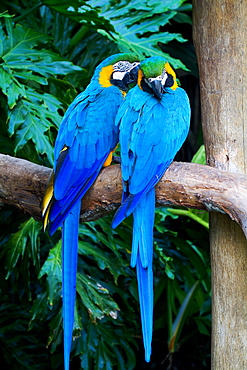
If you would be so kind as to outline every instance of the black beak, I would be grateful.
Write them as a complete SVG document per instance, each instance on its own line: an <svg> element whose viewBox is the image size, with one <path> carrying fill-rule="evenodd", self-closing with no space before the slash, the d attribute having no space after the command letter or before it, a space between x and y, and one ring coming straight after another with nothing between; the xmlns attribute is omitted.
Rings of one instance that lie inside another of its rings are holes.
<svg viewBox="0 0 247 370"><path fill-rule="evenodd" d="M134 83L136 84L138 76L139 64L137 66L132 69L129 73L129 77L131 82L129 83Z"/></svg>
<svg viewBox="0 0 247 370"><path fill-rule="evenodd" d="M159 99L161 99L163 94L163 87L161 81L162 80L154 80L148 85L150 86L152 90L154 95Z"/></svg>
<svg viewBox="0 0 247 370"><path fill-rule="evenodd" d="M129 85L134 84L136 84L137 80L138 74L139 65L138 65L132 69L128 72L126 72L125 76L124 76L122 81L125 85L127 90Z"/></svg>

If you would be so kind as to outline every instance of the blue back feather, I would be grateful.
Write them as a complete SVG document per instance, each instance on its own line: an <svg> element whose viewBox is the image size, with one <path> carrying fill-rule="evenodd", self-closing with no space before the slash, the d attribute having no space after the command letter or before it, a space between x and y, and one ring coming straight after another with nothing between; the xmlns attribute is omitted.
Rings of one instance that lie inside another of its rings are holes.
<svg viewBox="0 0 247 370"><path fill-rule="evenodd" d="M121 162L123 185L123 199L122 204L115 215L112 224L113 228L117 227L121 222L133 212L133 232L131 266L137 268L138 289L139 293L142 327L146 361L150 361L152 336L153 304L153 276L152 269L153 247L153 230L155 203L155 192L154 187L161 178L184 141L188 133L190 118L190 109L187 95L183 89L179 88L173 90L168 87L160 100L136 87L129 92L125 101L121 106L116 117L116 124L120 126Z"/></svg>
<svg viewBox="0 0 247 370"><path fill-rule="evenodd" d="M120 126L121 164L123 181L128 182L128 190L130 194L114 216L113 227L115 227L126 217L130 215L141 200L144 194L159 181L170 164L183 143L188 133L190 118L190 114L189 101L187 95L183 89L178 88L174 91L169 88L160 101L154 97L142 91L136 85L129 93L125 101L121 106L118 112L116 120ZM137 103L135 107L133 97L136 99Z"/></svg>
<svg viewBox="0 0 247 370"><path fill-rule="evenodd" d="M50 230L51 235L60 226L75 202L80 200L95 180L103 164L110 152L114 149L118 142L118 128L115 124L114 116L115 118L118 108L122 101L122 95L118 88L113 86L106 89L98 86L95 90L90 85L87 89L75 99L67 111L62 122L57 138L55 148L55 165L54 200L50 210L49 220L51 221ZM62 156L62 163L59 162ZM63 152L62 150L68 148Z"/></svg>

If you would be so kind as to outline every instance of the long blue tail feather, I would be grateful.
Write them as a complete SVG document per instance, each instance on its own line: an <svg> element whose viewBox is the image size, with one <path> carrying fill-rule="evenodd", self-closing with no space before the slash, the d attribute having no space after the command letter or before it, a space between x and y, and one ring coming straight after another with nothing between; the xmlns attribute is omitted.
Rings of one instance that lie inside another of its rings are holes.
<svg viewBox="0 0 247 370"><path fill-rule="evenodd" d="M63 334L64 342L64 369L69 370L70 354L72 339L74 319L74 310L76 294L76 280L78 248L78 238L79 218L81 202L78 202L73 208L63 223L62 232L62 285L63 307L63 322L64 336Z"/></svg>
<svg viewBox="0 0 247 370"><path fill-rule="evenodd" d="M141 202L136 208L133 213L133 234L132 253L131 264L132 268L136 265L140 306L143 337L145 352L145 359L148 363L150 361L153 324L153 273L152 269L153 251L153 230L155 206L155 191L153 187L146 195Z"/></svg>

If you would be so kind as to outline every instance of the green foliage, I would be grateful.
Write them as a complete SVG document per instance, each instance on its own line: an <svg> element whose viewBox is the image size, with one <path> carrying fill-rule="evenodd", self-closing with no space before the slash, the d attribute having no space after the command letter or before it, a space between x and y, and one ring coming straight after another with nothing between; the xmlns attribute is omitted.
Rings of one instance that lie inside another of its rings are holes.
<svg viewBox="0 0 247 370"><path fill-rule="evenodd" d="M15 370L22 369L46 369L50 367L49 354L45 346L45 342L39 339L45 336L45 328L41 326L35 325L31 333L27 331L30 315L28 312L28 306L22 307L14 303L8 304L7 301L2 301L0 309L0 337L2 360L2 366L5 367L5 361L11 369Z"/></svg>
<svg viewBox="0 0 247 370"><path fill-rule="evenodd" d="M54 296L59 290L61 295L62 270L61 251L61 242L60 242L56 244L54 248L50 249L49 254L39 273L39 278L40 278L45 275L47 275L47 296L46 298L51 306L52 304L53 306Z"/></svg>
<svg viewBox="0 0 247 370"><path fill-rule="evenodd" d="M141 58L156 55L161 55L166 57L168 61L172 63L175 68L181 68L186 69L185 65L180 61L171 57L170 55L163 53L159 45L168 43L173 40L184 42L185 40L180 34L176 33L163 32L161 28L168 24L173 19L178 22L190 22L190 18L181 12L191 10L191 4L186 4L182 5L186 0L174 0L163 2L158 2L137 0L133 1L125 0L117 2L97 0L79 1L79 0L71 2L71 6L67 6L68 2L64 0L58 4L56 0L43 0L44 3L59 12L76 20L85 25L85 27L96 29L100 33L105 36L118 45L119 50L125 52L133 52Z"/></svg>
<svg viewBox="0 0 247 370"><path fill-rule="evenodd" d="M205 147L206 146L202 145L200 147L193 157L191 162L194 163L196 163L206 165L206 158Z"/></svg>
<svg viewBox="0 0 247 370"><path fill-rule="evenodd" d="M196 296L198 289L199 285L199 281L196 281L195 283L186 295L182 304L180 307L174 322L173 323L171 328L170 329L170 335L168 343L169 352L172 353L176 351L180 333L181 333L183 327L186 319L188 315L189 307L193 304L193 300ZM171 301L169 296L170 294L168 294L168 305L170 305ZM169 312L171 312L171 307L169 307ZM169 293L170 293L170 287L169 289Z"/></svg>
<svg viewBox="0 0 247 370"><path fill-rule="evenodd" d="M0 37L2 41L0 51L1 62L0 67L0 85L2 92L7 98L7 111L8 131L11 136L15 135L14 153L17 154L31 139L34 144L36 152L42 155L46 155L49 162L53 164L53 141L50 134L52 127L59 128L61 117L58 111L62 108L62 104L55 96L40 90L42 86L47 85L49 77L53 77L57 75L65 75L77 71L81 71L80 67L74 66L71 62L64 60L57 54L49 50L44 49L43 46L48 40L47 36L37 32L18 24L14 25L11 18L3 16L4 21L0 26Z"/></svg>
<svg viewBox="0 0 247 370"><path fill-rule="evenodd" d="M169 260L169 267L172 271L174 276L172 279L164 275L158 280L155 292L155 308L156 312L155 328L157 334L164 328L164 335L167 336L168 347L170 354L183 348L187 342L193 345L192 337L197 338L197 332L208 335L210 331L210 304L206 305L210 300L211 291L210 272L210 263L207 232L205 228L193 220L175 215L166 209L156 209L155 236L155 241ZM197 351L193 356L194 361L203 361L206 367L205 352L200 353L199 347ZM156 270L156 276L159 271ZM154 248L156 253L157 247Z"/></svg>
<svg viewBox="0 0 247 370"><path fill-rule="evenodd" d="M176 60L169 55L162 52L159 46L161 43L166 44L173 40L184 42L185 40L180 34L165 32L161 31L161 27L166 25L172 19L177 15L178 8L184 1L174 1L162 3L154 3L150 1L123 1L112 7L110 2L102 8L101 15L109 19L114 27L115 32L110 33L100 32L117 43L121 51L125 51L134 52L142 58L155 55L160 55L166 57L168 61L176 68L180 68L187 69L181 61ZM97 1L92 0L91 3L97 6L97 4L102 4L101 0Z"/></svg>
<svg viewBox="0 0 247 370"><path fill-rule="evenodd" d="M32 261L33 265L39 270L39 242L38 235L42 227L41 225L31 218L27 221L20 225L19 231L11 235L9 241L7 242L2 250L1 257L5 256L5 267L7 271L6 278L8 278L12 272L16 265L19 259L23 259L25 254L27 256L27 260ZM16 273L18 278L18 270Z"/></svg>
<svg viewBox="0 0 247 370"><path fill-rule="evenodd" d="M113 29L110 23L107 19L101 17L96 7L88 1L78 0L67 1L65 0L60 0L59 2L55 0L42 0L43 4L46 5L57 12L61 13L66 16L78 22L85 23L89 28L96 29L101 28L109 31L113 30Z"/></svg>
<svg viewBox="0 0 247 370"><path fill-rule="evenodd" d="M183 0L169 0L162 2L147 0L121 1L83 0L16 0L12 2L3 0L0 5L0 103L2 113L0 119L0 144L2 153L19 156L41 164L52 165L54 140L64 112L76 95L86 87L97 64L111 54L121 51L133 51L143 57L162 54L176 68L188 68L181 62L185 48L176 59L161 51L173 42L184 43L185 37L178 32L171 32L171 26L178 24L191 24L190 14L191 4ZM62 336L61 243L59 230L52 238L42 231L42 225L10 207L6 206L0 209L0 265L1 322L0 337L3 364L14 369L57 369L63 367ZM76 307L72 349L72 368L119 370L139 368L143 366L143 359L138 294L135 271L129 267L132 233L131 220L127 220L114 231L110 227L111 215L100 220L80 225ZM156 211L154 254L155 292L155 304L153 358L152 369L159 369L167 354L172 353L170 363L176 360L176 350L181 354L186 345L195 349L190 360L186 352L186 358L192 368L206 366L208 336L210 331L210 275L207 236L207 220L195 211L174 209L170 210L160 209ZM195 161L202 161L203 155L202 150Z"/></svg>

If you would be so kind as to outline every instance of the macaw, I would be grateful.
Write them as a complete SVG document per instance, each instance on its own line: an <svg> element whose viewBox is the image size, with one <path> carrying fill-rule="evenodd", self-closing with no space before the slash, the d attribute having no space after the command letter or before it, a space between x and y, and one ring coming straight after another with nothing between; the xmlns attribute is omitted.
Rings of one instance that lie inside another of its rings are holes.
<svg viewBox="0 0 247 370"><path fill-rule="evenodd" d="M81 200L87 191L96 179L102 167L111 164L112 154L119 140L119 129L115 124L115 118L119 107L123 100L130 85L136 83L139 64L135 55L125 53L121 53L109 57L97 67L89 85L84 91L76 97L69 107L64 116L56 139L54 153L54 169L43 200L42 209L44 220L44 228L49 223L49 232L51 236L58 227L62 226L62 280L64 347L64 364L65 370L69 369L70 354L73 330L76 289L77 254L78 248L78 229Z"/></svg>
<svg viewBox="0 0 247 370"><path fill-rule="evenodd" d="M177 85L175 72L163 57L156 56L148 58L141 62L139 66L137 84L128 94L125 101L118 111L116 119L116 126L120 128L121 165L123 184L123 191L122 204L113 218L112 227L116 227L133 212L133 237L132 241L131 266L136 268L137 274L141 319L146 362L150 362L153 324L153 274L152 270L153 248L153 231L155 211L155 187L171 163L187 136L190 122L190 108L188 96L184 90Z"/></svg>

